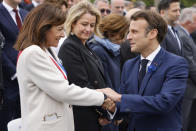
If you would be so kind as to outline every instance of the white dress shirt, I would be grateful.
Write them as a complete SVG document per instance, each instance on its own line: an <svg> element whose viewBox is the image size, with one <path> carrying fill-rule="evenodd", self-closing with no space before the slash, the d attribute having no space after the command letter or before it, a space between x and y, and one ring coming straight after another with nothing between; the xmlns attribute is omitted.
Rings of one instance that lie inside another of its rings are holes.
<svg viewBox="0 0 196 131"><path fill-rule="evenodd" d="M17 26L16 18L16 15L14 11L12 10L15 8L13 8L4 1L2 3L3 5L7 10L11 16ZM18 10L18 12L19 16L22 23L21 17L19 12L19 8L18 5L16 9Z"/></svg>
<svg viewBox="0 0 196 131"><path fill-rule="evenodd" d="M161 49L161 48L160 44L156 50L155 50L149 55L145 58L141 55L141 60L145 59L149 60L147 64L147 67L145 68L147 68L146 71L147 71L148 68L151 64L154 59ZM141 70L141 66L140 64L140 68Z"/></svg>

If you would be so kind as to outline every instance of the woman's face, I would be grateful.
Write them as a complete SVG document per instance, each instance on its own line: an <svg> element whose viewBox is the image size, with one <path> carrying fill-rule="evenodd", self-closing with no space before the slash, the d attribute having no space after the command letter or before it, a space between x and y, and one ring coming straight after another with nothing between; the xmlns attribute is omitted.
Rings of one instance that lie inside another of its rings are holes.
<svg viewBox="0 0 196 131"><path fill-rule="evenodd" d="M52 28L46 32L46 42L47 48L53 46L53 47L57 47L60 39L65 36L64 31L64 24L57 26L52 26Z"/></svg>
<svg viewBox="0 0 196 131"><path fill-rule="evenodd" d="M87 13L83 15L82 15L78 21L77 19L76 23L73 23L72 26L72 32L81 40L84 45L86 41L87 40L91 37L94 32L96 23L96 16L94 16L88 13Z"/></svg>

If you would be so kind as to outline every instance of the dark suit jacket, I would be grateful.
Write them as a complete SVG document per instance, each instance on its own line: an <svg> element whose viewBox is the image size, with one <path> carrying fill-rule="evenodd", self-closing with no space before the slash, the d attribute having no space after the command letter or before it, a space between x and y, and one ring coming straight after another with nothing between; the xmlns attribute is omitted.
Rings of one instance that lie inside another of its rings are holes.
<svg viewBox="0 0 196 131"><path fill-rule="evenodd" d="M4 37L1 32L0 30L0 111L1 109L2 103L3 101L2 100L3 96L2 98L3 92L3 78L2 80L3 75L2 72L3 74L2 69L2 50L4 43Z"/></svg>
<svg viewBox="0 0 196 131"><path fill-rule="evenodd" d="M189 131L191 130L187 128L190 127L192 127L196 124L192 125L194 123L190 122L192 121L196 122L195 121L196 118L192 119L190 119L193 115L193 111L191 114L191 110L194 109L193 101L195 101L196 95L196 45L193 40L191 36L185 32L185 31L181 26L177 26L176 30L177 28L180 37L183 42L183 48L184 56L187 60L189 64L189 77L187 82L187 86L184 97L182 108L183 113L183 117L184 121L183 122L184 129L185 131Z"/></svg>
<svg viewBox="0 0 196 131"><path fill-rule="evenodd" d="M64 42L61 47L58 55L61 60L66 71L67 72L68 80L71 84L73 83L79 86L83 87L87 87L93 89L97 89L106 87L104 75L104 71L100 59L94 54L92 50L88 48L88 45L84 46L81 41L78 37L74 35L70 35ZM93 110L92 107L80 107L76 106L72 109L74 109L74 111L75 131L99 131L100 129L98 122L98 117L99 117L98 113Z"/></svg>
<svg viewBox="0 0 196 131"><path fill-rule="evenodd" d="M181 51L178 45L178 43L176 39L173 35L169 28L168 29L167 33L165 37L161 43L161 47L162 47L167 50L167 51L175 54L180 56L184 56L183 55L182 49ZM181 44L183 44L182 41Z"/></svg>
<svg viewBox="0 0 196 131"><path fill-rule="evenodd" d="M121 85L121 90L122 96L121 101L119 105L120 112L130 112L130 121L128 131L133 131L133 128L135 128L135 131L181 131L182 127L181 110L181 103L186 86L186 82L188 75L188 65L185 59L168 52L163 49L161 49L154 59L150 67L154 68L148 68L147 73L144 78L141 84L139 91L138 90L138 76L140 65L140 56L127 61L123 67Z"/></svg>
<svg viewBox="0 0 196 131"><path fill-rule="evenodd" d="M183 48L184 56L187 60L189 64L189 77L187 85L187 91L189 91L185 93L185 97L192 98L190 99L196 98L196 45L191 37L192 36L189 36L179 25L176 29L178 30L179 34L180 37L183 42ZM187 93L189 94L186 94Z"/></svg>
<svg viewBox="0 0 196 131"><path fill-rule="evenodd" d="M5 45L3 49L2 55L3 63L3 75L4 89L5 87L4 93L4 97L8 99L12 99L14 100L17 95L17 98L19 94L18 87L17 79L13 80L11 80L11 78L16 72L16 64L17 56L18 52L13 48L13 44L14 45L19 32L19 30L17 26L7 10L1 3L0 6L0 30L1 30L3 35L5 38ZM22 9L18 10L23 21L27 13L25 10Z"/></svg>

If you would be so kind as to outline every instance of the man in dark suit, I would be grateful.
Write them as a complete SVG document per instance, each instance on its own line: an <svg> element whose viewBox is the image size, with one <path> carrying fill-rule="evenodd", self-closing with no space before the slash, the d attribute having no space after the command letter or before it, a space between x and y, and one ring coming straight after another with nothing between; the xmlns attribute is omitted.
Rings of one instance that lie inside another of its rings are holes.
<svg viewBox="0 0 196 131"><path fill-rule="evenodd" d="M196 129L196 128L195 124L191 124L193 120L194 119L190 120L190 118L192 115L190 113L193 107L192 105L194 100L195 102L196 100L196 45L190 35L195 29L196 31L196 8L186 8L181 11L181 18L180 16L179 23L180 25L176 28L181 39L183 43L183 47L184 56L187 60L189 64L189 77L187 82L187 86L184 97L183 102L182 110L183 112L183 120L184 131L195 131ZM196 119L196 117L195 119L194 122Z"/></svg>
<svg viewBox="0 0 196 131"><path fill-rule="evenodd" d="M138 57L128 60L125 64L123 68L122 75L122 79L120 89L121 94L116 93L109 89L103 89L102 91L109 97L115 101L120 102L116 104L120 112L130 112L130 121L129 126L127 131L182 131L181 107L181 103L186 86L186 82L188 75L188 66L186 60L183 58L174 54L168 52L161 48L160 43L163 39L167 31L167 26L165 22L161 16L154 12L146 11L139 11L132 16L131 19L129 33L127 37L130 42L132 52L139 52L140 54Z"/></svg>
<svg viewBox="0 0 196 131"><path fill-rule="evenodd" d="M181 56L183 55L182 48L182 44L183 44L180 39L177 33L176 34L175 26L180 16L180 0L161 0L159 4L158 3L158 8L159 12L161 15L166 21L168 25L168 31L165 37L161 43L161 46L169 52L173 53L177 55Z"/></svg>
<svg viewBox="0 0 196 131"><path fill-rule="evenodd" d="M4 0L0 5L0 29L2 33L5 38L5 45L3 49L2 55L3 65L2 64L3 71L3 75L4 91L3 96L4 102L2 111L0 113L0 128L2 131L6 131L7 129L7 122L15 118L20 117L20 109L19 90L18 85L16 77L16 65L17 57L18 53L13 47L17 38L18 32L19 34L19 29L21 29L22 23L27 12L24 10L19 8L18 5L21 1L22 0Z"/></svg>

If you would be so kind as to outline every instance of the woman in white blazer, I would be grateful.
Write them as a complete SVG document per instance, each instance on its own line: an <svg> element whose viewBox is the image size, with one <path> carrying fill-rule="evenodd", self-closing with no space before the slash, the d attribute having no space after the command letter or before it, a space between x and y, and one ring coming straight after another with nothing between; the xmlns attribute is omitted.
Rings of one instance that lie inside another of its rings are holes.
<svg viewBox="0 0 196 131"><path fill-rule="evenodd" d="M64 24L66 17L59 7L54 5L48 4L42 4L36 8L31 11L27 16L24 22L23 27L19 35L17 42L14 47L19 51L18 59L17 64L17 76L19 84L21 104L22 126L22 131L74 131L74 125L72 109L72 105L92 106L93 105L98 106L102 105L104 101L104 97L103 93L93 90L86 88L81 88L73 84L69 85L67 80L66 71L62 67L58 59L55 54L50 48L52 46L56 47L60 38L64 36Z"/></svg>

